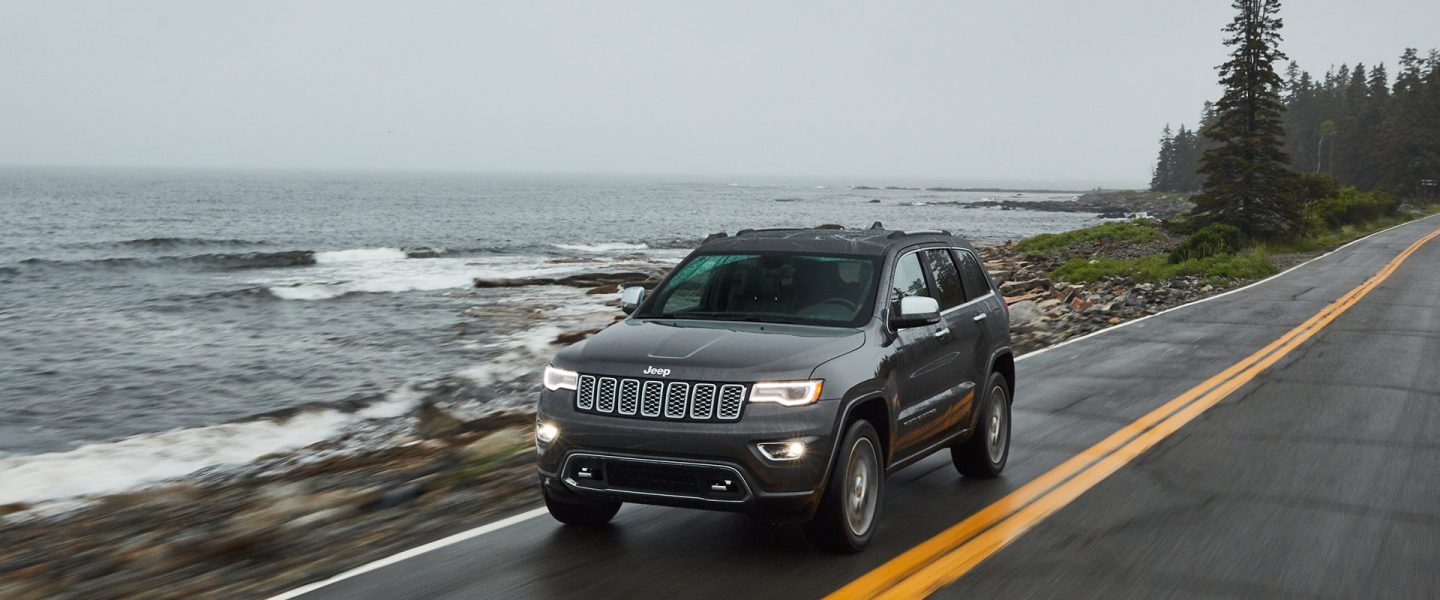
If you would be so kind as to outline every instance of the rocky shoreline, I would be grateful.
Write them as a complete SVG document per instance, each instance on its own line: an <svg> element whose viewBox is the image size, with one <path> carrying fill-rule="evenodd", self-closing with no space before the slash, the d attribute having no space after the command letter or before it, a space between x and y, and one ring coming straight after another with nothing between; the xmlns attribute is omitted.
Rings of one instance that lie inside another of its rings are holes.
<svg viewBox="0 0 1440 600"><path fill-rule="evenodd" d="M100 597L203 598L256 597L280 592L538 504L533 464L533 410L525 403L470 419L450 407L454 398L490 397L500 393L479 383L445 380L416 391L423 396L401 430L368 433L390 442L380 447L335 440L262 459L241 468L210 472L133 492L95 498L82 507L59 514L36 516L29 505L0 505L0 598ZM1015 347L1022 354L1224 291L1246 282L1205 282L1193 277L1149 284L1113 278L1085 285L1054 281L1046 274L1070 258L1121 258L1166 251L1176 240L1166 239L1139 245L1081 245L1055 255L1024 255L1009 244L980 248L1010 307ZM603 295L628 284L653 284L660 274L658 266L648 265L551 278L475 281L481 287L568 286ZM556 334L552 348L578 341L599 330L594 318ZM532 397L522 376L506 393L522 398Z"/></svg>
<svg viewBox="0 0 1440 600"><path fill-rule="evenodd" d="M1193 205L1186 194L1150 192L1126 190L1095 190L1081 195L1073 200L989 200L965 202L934 203L939 204L953 204L969 208L996 208L1004 210L1032 210L1052 212L1073 212L1096 213L1102 218L1129 218L1140 216L1161 219L1169 219L1189 210Z"/></svg>

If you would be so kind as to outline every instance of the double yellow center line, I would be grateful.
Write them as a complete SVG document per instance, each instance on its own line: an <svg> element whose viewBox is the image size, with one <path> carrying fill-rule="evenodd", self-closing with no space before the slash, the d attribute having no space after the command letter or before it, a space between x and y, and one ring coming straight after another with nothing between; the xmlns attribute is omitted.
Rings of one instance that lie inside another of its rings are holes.
<svg viewBox="0 0 1440 600"><path fill-rule="evenodd" d="M1440 235L1439 229L1414 242L1369 279L1265 347L1182 394L950 528L893 559L831 594L829 599L923 597L952 582L1140 455L1216 404L1319 332L1389 277L1398 267L1424 244Z"/></svg>

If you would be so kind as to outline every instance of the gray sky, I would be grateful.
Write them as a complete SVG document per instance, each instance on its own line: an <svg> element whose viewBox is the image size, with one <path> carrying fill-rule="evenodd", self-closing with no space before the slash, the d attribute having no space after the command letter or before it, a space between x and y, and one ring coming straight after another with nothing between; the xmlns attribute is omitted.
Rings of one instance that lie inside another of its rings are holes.
<svg viewBox="0 0 1440 600"><path fill-rule="evenodd" d="M1213 67L1224 60L1220 29L1232 15L1228 0L1154 0L879 2L670 1L370 2L230 1L94 2L0 0L0 164L424 169L480 171L835 176L851 184L897 180L1134 185L1145 183L1163 123L1194 122L1202 101L1217 96ZM1289 0L1284 8L1286 51L1314 73L1341 62L1393 62L1405 46L1439 45L1440 2L1433 0Z"/></svg>

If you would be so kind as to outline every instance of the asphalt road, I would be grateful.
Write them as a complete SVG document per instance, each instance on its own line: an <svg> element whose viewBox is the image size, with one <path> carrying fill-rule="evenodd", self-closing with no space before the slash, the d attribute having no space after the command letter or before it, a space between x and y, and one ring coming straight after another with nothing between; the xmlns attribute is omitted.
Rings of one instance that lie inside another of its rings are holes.
<svg viewBox="0 0 1440 600"><path fill-rule="evenodd" d="M957 578L935 591L936 597L1095 597L1430 598L1440 596L1440 238L1422 246L1373 291L1244 385ZM731 514L627 505L608 530L566 530L544 515L326 586L305 598L748 598L799 598L829 595L977 512L1286 334L1376 274L1413 242L1440 228L1439 217L1411 223L1359 242L1258 286L1186 307L1026 358L1018 363L1012 460L1002 479L964 481L942 453L891 477L874 545L859 556L833 556L810 549L796 528L770 526Z"/></svg>

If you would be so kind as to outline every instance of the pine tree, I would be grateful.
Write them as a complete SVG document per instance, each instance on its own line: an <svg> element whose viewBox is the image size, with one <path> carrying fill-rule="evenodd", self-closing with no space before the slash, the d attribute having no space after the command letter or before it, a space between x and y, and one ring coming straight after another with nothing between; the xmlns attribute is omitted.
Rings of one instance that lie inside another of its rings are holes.
<svg viewBox="0 0 1440 600"><path fill-rule="evenodd" d="M1198 216L1205 220L1232 225L1253 237L1275 237L1297 231L1303 222L1301 202L1292 191L1294 177L1283 149L1284 131L1281 123L1284 107L1279 94L1283 82L1274 67L1276 61L1287 57L1278 48L1283 21L1279 18L1280 0L1233 0L1232 5L1239 13L1224 31L1231 36L1224 43L1232 48L1231 59L1219 67L1221 84L1225 91L1216 105L1214 123L1203 134L1217 144L1202 156L1201 172L1206 178L1202 193L1195 198Z"/></svg>
<svg viewBox="0 0 1440 600"><path fill-rule="evenodd" d="M1174 191L1174 157L1175 151L1174 140L1170 126L1166 124L1163 130L1160 142L1160 149L1156 165L1153 170L1150 188L1153 191L1163 192Z"/></svg>

